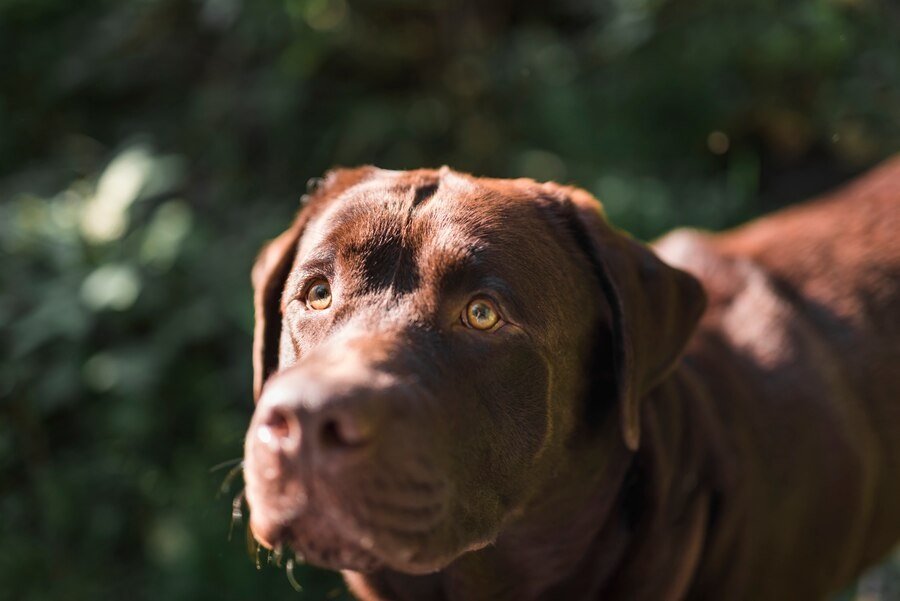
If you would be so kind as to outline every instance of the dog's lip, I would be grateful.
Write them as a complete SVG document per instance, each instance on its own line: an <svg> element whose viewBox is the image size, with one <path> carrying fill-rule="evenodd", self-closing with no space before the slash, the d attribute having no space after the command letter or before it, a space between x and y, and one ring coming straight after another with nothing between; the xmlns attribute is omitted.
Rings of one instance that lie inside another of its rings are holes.
<svg viewBox="0 0 900 601"><path fill-rule="evenodd" d="M291 505L281 496L260 491L255 495L248 491L248 500L250 504L250 526L253 536L264 547L269 549L292 550L299 560L330 569L369 572L385 567L409 573L429 573L439 569L451 561L453 557L432 557L424 543L429 534L439 529L446 517L442 510L440 517L432 513L420 525L414 520L395 530L374 514L362 521L329 499L313 499L293 506L293 510L286 508Z"/></svg>
<svg viewBox="0 0 900 601"><path fill-rule="evenodd" d="M266 548L283 552L288 549L292 550L299 561L305 561L331 569L348 569L362 571L370 571L381 566L382 562L373 551L374 543L372 539L364 536L354 537L331 527L327 520L321 519L317 529L323 529L328 542L324 544L315 536L309 536L305 533L307 521L302 514L292 518L270 516L259 510L250 514L250 528L254 537L260 545Z"/></svg>
<svg viewBox="0 0 900 601"><path fill-rule="evenodd" d="M247 498L249 509L249 526L254 537L264 548L285 550L289 548L294 551L298 559L331 569L348 569L360 571L370 571L390 562L376 550L377 526L362 526L357 519L337 508L338 503L334 500L314 495L298 498L284 495L282 490L276 490L266 487L247 487Z"/></svg>
<svg viewBox="0 0 900 601"><path fill-rule="evenodd" d="M297 468L296 464L278 464L272 479L266 472L277 466L263 457L250 456L245 468L246 497L249 507L249 523L251 531L260 544L269 549L293 549L300 559L329 568L368 571L384 566L407 572L434 572L432 552L427 543L437 533L445 531L450 512L451 485L433 469L428 474L407 464L374 474L356 474L351 480L334 478L331 474ZM347 487L349 481L357 482L358 486Z"/></svg>
<svg viewBox="0 0 900 601"><path fill-rule="evenodd" d="M290 534L290 524L280 519L272 519L266 516L260 511L255 511L250 513L250 528L254 538L259 544L268 549L274 550L282 546Z"/></svg>

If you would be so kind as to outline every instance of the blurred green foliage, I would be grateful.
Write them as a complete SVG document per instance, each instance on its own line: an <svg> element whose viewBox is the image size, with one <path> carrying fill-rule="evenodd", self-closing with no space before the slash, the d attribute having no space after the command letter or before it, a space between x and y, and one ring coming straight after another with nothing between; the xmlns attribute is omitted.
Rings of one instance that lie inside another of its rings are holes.
<svg viewBox="0 0 900 601"><path fill-rule="evenodd" d="M243 432L251 411L249 354L252 320L248 272L258 247L287 223L307 180L335 164L374 163L391 169L444 164L478 173L576 182L602 197L614 222L646 238L678 224L720 228L826 188L900 149L900 9L888 0L609 0L538 2L449 2L434 0L0 0L0 599L164 599L343 598L339 577L306 567L296 569L305 592L296 595L278 569L256 570L246 553L241 529L228 541L231 500L240 487L217 496L225 471L210 472L217 463L240 457ZM858 586L871 599L899 599L897 566L885 565Z"/></svg>

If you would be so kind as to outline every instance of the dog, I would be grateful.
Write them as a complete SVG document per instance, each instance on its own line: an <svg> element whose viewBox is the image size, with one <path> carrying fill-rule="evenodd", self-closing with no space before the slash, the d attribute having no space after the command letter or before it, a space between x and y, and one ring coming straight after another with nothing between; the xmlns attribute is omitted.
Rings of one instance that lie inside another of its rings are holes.
<svg viewBox="0 0 900 601"><path fill-rule="evenodd" d="M252 271L256 320L253 349L255 412L246 437L244 470L252 533L264 547L290 549L312 564L343 571L352 593L364 600L628 599L800 600L825 598L887 554L900 537L900 158L896 158L829 197L792 207L722 234L677 229L649 247L613 228L590 193L568 185L475 177L450 170L385 171L372 167L333 170L314 185L292 226L264 248Z"/></svg>

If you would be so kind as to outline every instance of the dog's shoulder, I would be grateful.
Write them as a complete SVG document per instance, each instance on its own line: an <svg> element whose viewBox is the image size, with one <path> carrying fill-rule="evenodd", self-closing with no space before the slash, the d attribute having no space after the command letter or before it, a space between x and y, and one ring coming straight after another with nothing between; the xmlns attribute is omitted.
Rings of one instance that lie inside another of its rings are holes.
<svg viewBox="0 0 900 601"><path fill-rule="evenodd" d="M790 293L760 265L748 257L724 253L717 247L715 235L688 229L677 229L653 243L653 248L664 261L695 276L705 288L710 303L700 327L712 330L745 356L752 357L757 364L768 370L791 368L798 362L798 351L821 345L820 336L807 321Z"/></svg>
<svg viewBox="0 0 900 601"><path fill-rule="evenodd" d="M699 230L683 228L672 231L650 245L663 261L672 266L690 273L701 282L709 298L709 309L706 313L713 313L728 305L750 285L756 285L767 281L761 270L745 259L724 254L716 247L715 240L716 236Z"/></svg>

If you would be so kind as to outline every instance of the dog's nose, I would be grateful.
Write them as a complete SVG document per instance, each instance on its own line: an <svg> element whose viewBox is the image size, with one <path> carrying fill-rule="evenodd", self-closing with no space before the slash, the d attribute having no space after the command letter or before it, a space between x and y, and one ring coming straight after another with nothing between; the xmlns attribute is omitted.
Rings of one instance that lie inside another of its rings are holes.
<svg viewBox="0 0 900 601"><path fill-rule="evenodd" d="M346 449L357 449L367 446L374 438L374 422L362 411L347 407L334 408L318 411L309 411L295 404L281 404L265 407L256 429L257 438L273 451L290 452L298 450L303 439L307 438L307 444L323 452L338 451Z"/></svg>
<svg viewBox="0 0 900 601"><path fill-rule="evenodd" d="M372 446L375 441L384 403L377 392L363 386L334 386L319 378L305 377L301 374L284 374L273 379L264 391L259 401L254 432L257 443L270 452L290 457L298 453L307 453L321 460L328 460L333 457L348 456Z"/></svg>
<svg viewBox="0 0 900 601"><path fill-rule="evenodd" d="M296 410L284 405L261 407L262 413L255 430L257 439L272 451L283 452L291 452L299 448L302 434L301 425Z"/></svg>

